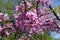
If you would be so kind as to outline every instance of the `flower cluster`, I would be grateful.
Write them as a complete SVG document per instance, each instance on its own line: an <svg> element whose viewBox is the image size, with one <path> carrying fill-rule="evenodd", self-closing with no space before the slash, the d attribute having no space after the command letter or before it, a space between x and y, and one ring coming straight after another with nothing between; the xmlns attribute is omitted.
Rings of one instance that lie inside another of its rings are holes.
<svg viewBox="0 0 60 40"><path fill-rule="evenodd" d="M10 16L6 13L4 14L4 13L0 13L0 36L4 35L3 36L9 36L11 32L11 33L14 32L17 33L17 31L23 32L26 33L30 35L31 34L31 35L35 33L38 33L38 34L43 34L44 31L56 31L57 30L58 32L60 32L59 28L60 29L60 27L57 24L58 23L55 16L53 15L53 13L49 11L50 9L46 6L46 3L47 5L50 5L50 1L49 0L36 0L36 1L34 1L36 3L38 1L41 4L41 7L39 6L39 8L37 7L38 5L37 6L36 5L34 6L34 4L33 3L30 3L31 0L28 1L22 1L22 3L19 6L16 6L16 10L15 11L16 13L13 14L14 18L13 18L14 20L11 19ZM19 14L18 12L20 12ZM25 2L27 2L25 3ZM60 24L60 22L59 23ZM35 6L36 6L36 7ZM10 21L10 22L9 22ZM19 40L20 40L20 39Z"/></svg>
<svg viewBox="0 0 60 40"><path fill-rule="evenodd" d="M37 12L36 8L33 8L33 9L26 12L26 11L21 12L21 14L19 15L16 23L18 28L22 31L30 34L35 33L41 32L39 33L41 33L45 31L54 31L58 29L58 27L55 19L57 18L53 15L52 16L53 13L48 11L48 7L44 6L40 8L39 8ZM41 0L39 1L42 2L46 3L48 0L45 1ZM18 8L17 8L18 10L20 9ZM38 15L37 13L38 11ZM27 5L27 4L26 3L26 5ZM31 3L31 5L32 5L32 4Z"/></svg>
<svg viewBox="0 0 60 40"><path fill-rule="evenodd" d="M0 13L0 36L3 36L1 35L5 36L9 36L11 32L15 32L15 28L14 27L13 22L9 21L10 19L9 15L7 13L3 14L5 13Z"/></svg>

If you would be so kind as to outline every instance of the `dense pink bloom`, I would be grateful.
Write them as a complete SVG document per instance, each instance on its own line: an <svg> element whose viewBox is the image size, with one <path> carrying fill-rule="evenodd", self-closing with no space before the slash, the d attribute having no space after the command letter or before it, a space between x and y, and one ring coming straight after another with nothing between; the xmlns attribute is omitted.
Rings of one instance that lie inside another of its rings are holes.
<svg viewBox="0 0 60 40"><path fill-rule="evenodd" d="M35 32L36 33L41 29L43 30L39 32L50 30L51 31L52 30L56 30L56 26L57 28L56 23L54 19L56 18L51 16L52 13L48 12L48 11L43 9L43 12L38 14L42 15L41 14L43 15L40 17L39 18L36 12L37 11L30 11L25 14L24 15L25 12L20 14L18 17L17 24L19 27L17 27L21 29L19 30L23 30L21 31L29 33L31 34ZM42 14L43 13L45 14Z"/></svg>
<svg viewBox="0 0 60 40"><path fill-rule="evenodd" d="M56 24L56 20L53 20L56 18L54 16L50 16L53 14L50 12L49 12L47 7L46 6L42 6L44 7L41 7L38 11L39 14L37 16L37 12L36 9L33 9L27 12L21 12L20 16L19 14L17 21L16 19L16 26L22 31L30 34L35 33L43 33L43 31L50 31L54 30L52 31L56 30L57 25ZM50 5L50 0L35 0L37 1L41 1L39 2L43 5L48 4L46 5ZM31 6L33 6L29 3L27 3L27 8L31 8L30 7ZM18 9L19 9L19 8L18 7ZM39 15L41 16L38 16ZM41 30L40 31L40 29L41 29ZM28 7L28 6L29 6L29 7Z"/></svg>
<svg viewBox="0 0 60 40"><path fill-rule="evenodd" d="M2 31L4 33L4 36L9 36L11 32L12 33L12 32L17 32L18 33L20 31L21 32L30 34L28 36L31 37L34 33L43 34L45 31L56 31L60 33L60 26L59 25L60 25L60 22L57 22L56 17L53 14L52 12L49 12L50 9L48 9L48 7L46 6L46 3L49 6L49 5L52 5L50 4L50 0L37 0L35 1L35 0L33 1L36 2L36 1L41 1L39 2L41 4L41 7L40 8L39 7L38 8L35 7L36 5L35 6L32 3L29 2L33 0L28 0L28 2L26 1L26 5L24 4L23 0L22 3L20 3L20 5L16 6L16 10L15 10L16 13L13 14L13 16L14 18L11 19L10 16L6 13L4 14L4 13L0 13L0 35L2 35ZM20 38L18 40L24 40L24 38ZM26 40L30 40L30 38L27 38ZM25 8L28 8L25 10ZM31 10L28 9L31 8ZM32 7L33 5L34 7ZM25 6L27 6L25 7ZM26 10L28 10L26 11ZM19 31L17 32L17 31ZM31 8L32 7L32 8ZM58 25L57 24L58 24Z"/></svg>
<svg viewBox="0 0 60 40"><path fill-rule="evenodd" d="M19 15L19 20L18 18L19 23L18 21L19 25L18 23L20 29L25 32L29 32L28 33L32 31L32 32L38 30L39 29L39 25L40 24L36 23L37 17L36 13L32 12L26 12L28 13L24 15L26 16L22 15L23 13ZM21 18L20 19L20 17L21 17Z"/></svg>

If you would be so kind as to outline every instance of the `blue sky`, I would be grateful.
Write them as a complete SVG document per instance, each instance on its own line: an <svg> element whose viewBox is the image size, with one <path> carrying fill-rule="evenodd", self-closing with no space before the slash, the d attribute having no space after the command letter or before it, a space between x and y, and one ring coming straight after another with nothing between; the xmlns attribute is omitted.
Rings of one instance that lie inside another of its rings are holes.
<svg viewBox="0 0 60 40"><path fill-rule="evenodd" d="M51 0L52 2L52 7L56 7L60 5L60 0ZM4 0L2 1L6 1L8 0Z"/></svg>
<svg viewBox="0 0 60 40"><path fill-rule="evenodd" d="M60 6L60 0L51 0L52 2L52 7L55 7ZM60 34L55 32L51 32L51 36L54 38L60 38Z"/></svg>
<svg viewBox="0 0 60 40"><path fill-rule="evenodd" d="M53 2L52 5L54 7L56 7L60 5L60 0L50 0Z"/></svg>
<svg viewBox="0 0 60 40"><path fill-rule="evenodd" d="M54 32L50 32L52 37L55 38L60 38L60 33Z"/></svg>

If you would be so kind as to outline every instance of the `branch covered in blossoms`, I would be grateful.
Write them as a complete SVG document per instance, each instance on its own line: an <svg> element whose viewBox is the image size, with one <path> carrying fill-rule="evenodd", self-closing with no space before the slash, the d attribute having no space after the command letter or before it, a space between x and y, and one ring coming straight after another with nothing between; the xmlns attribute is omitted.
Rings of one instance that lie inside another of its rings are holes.
<svg viewBox="0 0 60 40"><path fill-rule="evenodd" d="M47 3L50 2L47 0L46 1L39 0L36 2L37 3L36 8L34 8L32 10L27 11L26 15L25 12L21 12L21 14L18 16L17 24L19 24L17 26L20 26L18 28L20 28L20 30L22 30L24 32L30 33L31 32L31 33L34 33L38 31L41 29L42 31L45 31L45 30L56 30L56 28L59 27L57 26L56 20L55 20L57 17L52 17L52 13L54 13L54 12L50 12L48 11L48 7L44 5L48 4L48 6L51 7L49 6L50 4ZM43 3L41 4L43 6L38 9L38 5L39 3ZM41 15L41 16L38 16L38 15ZM56 16L56 14L54 14ZM43 8L43 7L45 7ZM37 14L38 13L38 15ZM52 28L50 29L50 28ZM27 4L26 4L27 5ZM31 4L32 5L32 4ZM43 4L43 5L42 4ZM27 7L28 8L28 7ZM18 9L19 10L19 9Z"/></svg>
<svg viewBox="0 0 60 40"><path fill-rule="evenodd" d="M13 14L13 19L10 18L10 16L7 13L4 14L4 13L0 13L0 36L2 36L2 35L6 37L11 35L10 35L13 32L16 34L14 36L15 36L15 39L18 33L20 33L24 35L24 37L31 37L33 35L37 33L37 34L44 34L45 31L58 31L59 32L60 31L59 29L60 29L60 26L58 26L58 22L57 22L56 18L59 20L60 20L52 8L51 6L50 0L36 0L37 1L33 0L34 3L37 3L35 5L32 3L29 2L32 1L32 0L28 0L27 2L26 0L22 0L22 2L20 3L20 5L16 6L16 10L15 10L15 13ZM53 12L48 11L51 9L51 10L53 10ZM18 40L22 40L22 38L19 39ZM31 38L25 39L27 40ZM49 9L49 8L51 8ZM54 14L53 13L54 13ZM56 16L56 17L55 16Z"/></svg>

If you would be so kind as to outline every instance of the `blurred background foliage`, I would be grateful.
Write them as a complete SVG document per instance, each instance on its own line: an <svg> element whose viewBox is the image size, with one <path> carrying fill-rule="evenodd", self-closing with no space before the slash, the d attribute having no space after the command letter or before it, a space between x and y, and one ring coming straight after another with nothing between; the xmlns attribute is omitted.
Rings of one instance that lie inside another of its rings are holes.
<svg viewBox="0 0 60 40"><path fill-rule="evenodd" d="M0 11L4 13L9 13L7 14L12 15L12 11L13 5L11 4L12 2L12 0L9 0L5 2L6 1L0 0Z"/></svg>
<svg viewBox="0 0 60 40"><path fill-rule="evenodd" d="M17 4L19 5L21 1L22 0L0 0L0 12L7 13L10 15L11 18L13 13L14 13L15 7Z"/></svg>

